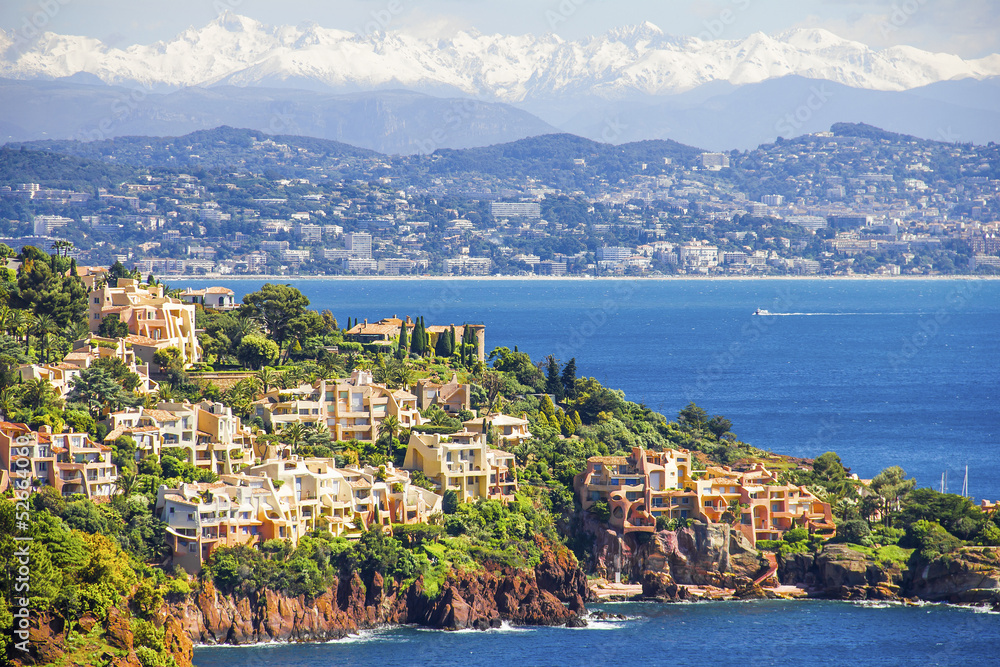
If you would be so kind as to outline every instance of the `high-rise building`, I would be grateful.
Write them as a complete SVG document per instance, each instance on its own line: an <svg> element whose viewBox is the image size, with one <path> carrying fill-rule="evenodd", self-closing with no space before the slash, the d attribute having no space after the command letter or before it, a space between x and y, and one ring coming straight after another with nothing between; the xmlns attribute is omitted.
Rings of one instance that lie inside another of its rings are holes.
<svg viewBox="0 0 1000 667"><path fill-rule="evenodd" d="M345 246L351 257L362 259L370 259L372 255L372 238L369 233L361 232L350 233L345 235Z"/></svg>

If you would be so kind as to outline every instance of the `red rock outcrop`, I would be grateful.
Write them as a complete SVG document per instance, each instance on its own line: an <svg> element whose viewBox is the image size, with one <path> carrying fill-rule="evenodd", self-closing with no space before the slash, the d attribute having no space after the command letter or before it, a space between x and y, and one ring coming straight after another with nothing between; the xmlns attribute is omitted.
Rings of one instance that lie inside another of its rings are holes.
<svg viewBox="0 0 1000 667"><path fill-rule="evenodd" d="M431 599L424 592L424 583L421 578L405 589L378 574L367 584L356 574L335 582L328 591L314 599L287 596L268 590L257 596L238 598L220 593L206 580L196 598L170 605L168 612L175 628L196 643L246 644L270 641L304 641L337 639L360 630L388 624L417 624L450 630L497 627L504 620L519 624L538 625L556 625L576 622L586 611L584 604L589 593L585 576L568 550L559 546L544 548L541 562L531 570L491 567L475 571L457 571L445 580L438 595Z"/></svg>

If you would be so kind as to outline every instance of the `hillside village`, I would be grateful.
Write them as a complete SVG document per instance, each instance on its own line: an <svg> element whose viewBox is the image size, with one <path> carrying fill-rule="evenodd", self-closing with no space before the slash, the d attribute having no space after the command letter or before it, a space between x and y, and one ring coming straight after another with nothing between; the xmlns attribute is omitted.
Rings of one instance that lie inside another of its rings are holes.
<svg viewBox="0 0 1000 667"><path fill-rule="evenodd" d="M7 164L0 173L0 240L16 250L27 244L68 253L82 263L107 264L117 261L155 275L590 275L923 275L996 272L1000 267L1000 157L995 146L924 141L860 125L840 124L831 131L781 141L744 152L707 153L671 142L645 142L616 147L565 135L552 135L489 148L438 151L428 156L386 156L337 143L222 128L174 139L123 138L94 143L42 142L0 152ZM92 164L94 176L81 177L82 164ZM53 160L58 153L82 157Z"/></svg>
<svg viewBox="0 0 1000 667"><path fill-rule="evenodd" d="M8 554L30 540L32 609L46 621L25 631L41 652L80 664L137 654L134 664L162 664L190 653L190 641L243 643L243 637L330 637L340 629L406 622L456 629L495 627L506 616L520 623L579 626L591 595L627 593L660 600L774 598L786 582L800 595L891 601L908 595L973 603L995 602L995 553L1000 544L998 504L920 488L896 465L862 481L831 451L809 461L767 452L737 439L730 421L689 403L674 421L577 372L576 360L541 359L502 346L488 352L483 324L426 322L424 318L393 314L376 322L309 310L309 298L290 285L266 283L237 302L228 288L173 289L118 262L108 267L79 265L74 258L25 246L0 272L0 538ZM481 617L462 611L488 598ZM308 614L329 607L327 621Z"/></svg>
<svg viewBox="0 0 1000 667"><path fill-rule="evenodd" d="M112 270L74 266L70 269L88 283L89 334L74 342L61 361L22 364L15 369L21 381L55 402L87 402L93 417L87 430L77 431L72 424L0 422L0 494L22 479L70 499L81 497L100 504L134 488L140 476L158 473L174 482L151 489L168 561L192 573L200 571L217 547L259 546L270 540L297 540L318 530L355 540L370 528L441 522L446 503L486 501L514 502L521 473L516 456L533 437L533 424L549 431L546 415L502 414L454 370L445 382L426 377L377 382L371 371L357 366L347 377L296 378L292 372L247 371L211 376L224 382L256 384L242 417L221 399L171 397L163 366L173 363L183 372L204 364L196 327L205 293L222 295L216 313L232 312L231 292L220 288L166 295L162 283L146 284L135 278L113 278ZM683 448L656 452L634 448L630 457L591 456L573 484L584 512L603 502L608 526L622 534L654 531L670 520L722 521L726 512L737 512L735 524L750 542L781 539L784 532L800 526L820 538L835 534L831 508L803 486L781 482L759 464L742 472L714 466L697 472L695 454ZM376 323L360 322L343 331L342 347L397 351L401 344L447 357L457 338L470 365L482 367L485 359L485 326L424 326L422 320L391 318ZM100 369L117 368L130 394L100 389ZM555 418L558 439L571 437L580 416ZM405 434L390 455L357 453ZM541 394L552 410L558 395ZM302 447L309 440L325 445Z"/></svg>

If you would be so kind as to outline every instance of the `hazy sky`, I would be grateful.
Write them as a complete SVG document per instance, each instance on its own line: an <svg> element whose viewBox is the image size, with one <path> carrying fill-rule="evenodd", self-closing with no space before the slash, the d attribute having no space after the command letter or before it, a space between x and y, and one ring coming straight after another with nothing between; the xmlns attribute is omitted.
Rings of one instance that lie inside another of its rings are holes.
<svg viewBox="0 0 1000 667"><path fill-rule="evenodd" d="M0 4L0 28L22 30L31 23L59 33L92 36L118 47L169 39L188 27L202 27L226 9L272 24L295 24L313 20L322 26L359 32L379 27L390 30L400 29L444 37L459 29L520 34L554 32L567 40L600 33L614 27L651 21L670 34L722 38L740 38L757 31L772 33L795 27L820 27L876 47L902 44L974 57L1000 52L1000 0L426 0L140 0L3 0Z"/></svg>

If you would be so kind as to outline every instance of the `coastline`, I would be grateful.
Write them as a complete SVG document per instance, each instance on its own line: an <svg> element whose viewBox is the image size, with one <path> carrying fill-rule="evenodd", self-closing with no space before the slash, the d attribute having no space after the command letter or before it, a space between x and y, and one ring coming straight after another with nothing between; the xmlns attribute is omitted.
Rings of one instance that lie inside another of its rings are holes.
<svg viewBox="0 0 1000 667"><path fill-rule="evenodd" d="M368 275L289 275L259 274L238 276L217 274L208 274L196 276L181 274L163 274L157 277L165 281L293 281L411 281L416 280L450 282L454 281L487 282L546 282L641 281L657 282L676 281L740 281L744 282L761 281L957 281L1000 280L1000 275L972 275L966 274L944 275L888 276L869 275L831 276L616 276L510 276L506 275L486 276L457 276L423 275L390 276Z"/></svg>

